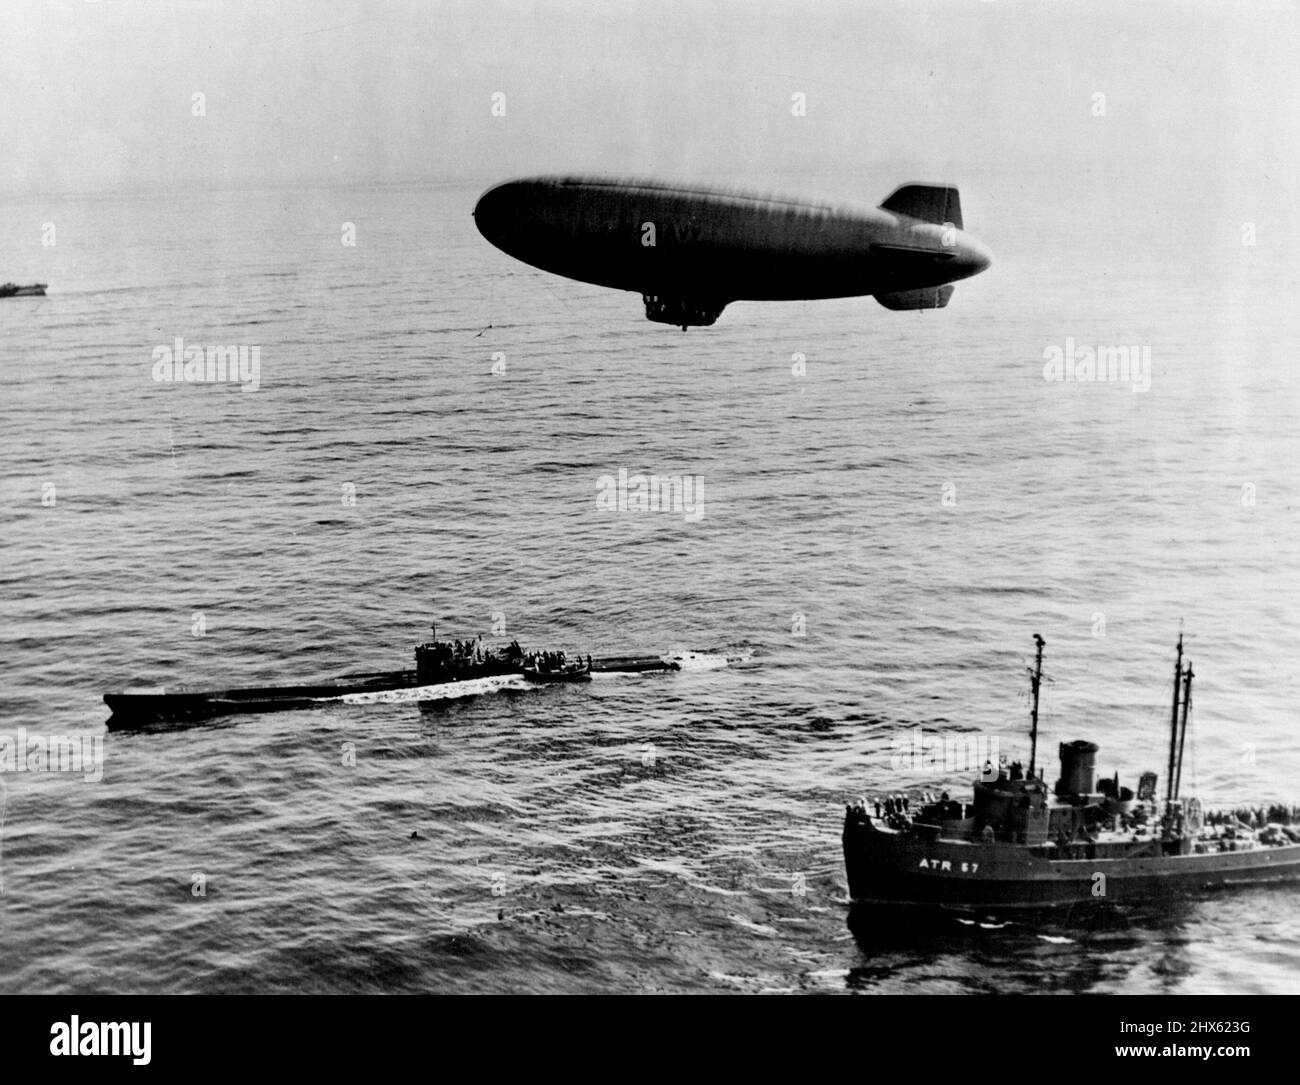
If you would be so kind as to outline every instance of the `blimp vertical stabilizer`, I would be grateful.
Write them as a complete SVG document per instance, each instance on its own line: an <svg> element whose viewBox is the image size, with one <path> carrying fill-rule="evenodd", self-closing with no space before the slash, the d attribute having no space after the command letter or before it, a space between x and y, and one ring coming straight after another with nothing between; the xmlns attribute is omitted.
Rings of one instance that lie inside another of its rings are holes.
<svg viewBox="0 0 1300 1085"><path fill-rule="evenodd" d="M882 209L904 215L923 222L941 225L950 224L958 230L963 229L963 224L959 193L956 187L916 183L909 183L898 188L880 205Z"/></svg>

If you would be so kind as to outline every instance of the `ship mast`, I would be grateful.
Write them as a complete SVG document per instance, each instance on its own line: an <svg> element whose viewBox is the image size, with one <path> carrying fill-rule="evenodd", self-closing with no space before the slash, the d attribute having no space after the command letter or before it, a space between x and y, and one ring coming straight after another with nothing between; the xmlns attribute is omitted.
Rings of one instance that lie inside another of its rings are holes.
<svg viewBox="0 0 1300 1085"><path fill-rule="evenodd" d="M1171 718L1171 734L1168 766L1166 808L1169 809L1172 805L1174 794L1175 757L1178 737L1179 708L1180 700L1180 684L1182 677L1183 636L1180 632L1177 648L1177 654L1174 672L1172 713Z"/></svg>
<svg viewBox="0 0 1300 1085"><path fill-rule="evenodd" d="M1190 706L1192 680L1194 676L1190 660L1184 672L1181 732L1180 732L1174 793L1176 798L1181 791L1181 777Z"/></svg>
<svg viewBox="0 0 1300 1085"><path fill-rule="evenodd" d="M1039 694L1041 682L1043 649L1045 644L1044 639L1036 633L1034 637L1037 648L1035 666L1031 674L1032 705L1031 714L1031 756L1028 773L1030 780L1035 778L1039 704Z"/></svg>

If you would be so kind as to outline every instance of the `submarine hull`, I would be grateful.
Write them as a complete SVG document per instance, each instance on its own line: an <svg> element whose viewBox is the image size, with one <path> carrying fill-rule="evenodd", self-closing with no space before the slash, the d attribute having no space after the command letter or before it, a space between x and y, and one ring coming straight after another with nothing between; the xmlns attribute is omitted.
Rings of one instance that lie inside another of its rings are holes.
<svg viewBox="0 0 1300 1085"><path fill-rule="evenodd" d="M104 694L103 700L113 714L106 724L110 730L129 729L152 723L173 723L202 720L226 715L298 710L317 707L350 694L390 692L423 686L414 670L324 680L319 683L210 690L146 690Z"/></svg>
<svg viewBox="0 0 1300 1085"><path fill-rule="evenodd" d="M310 709L349 700L361 703L386 699L383 695L423 689L436 690L436 697L455 697L457 687L464 687L466 697L484 691L482 679L524 678L524 667L500 659L459 667L455 672L436 673L407 670L351 675L311 683L208 690L182 688L129 691L105 694L103 699L112 714L106 725L111 730L139 729L156 725L176 725L233 715ZM642 673L676 671L681 667L676 661L659 656L616 656L593 659L592 673Z"/></svg>

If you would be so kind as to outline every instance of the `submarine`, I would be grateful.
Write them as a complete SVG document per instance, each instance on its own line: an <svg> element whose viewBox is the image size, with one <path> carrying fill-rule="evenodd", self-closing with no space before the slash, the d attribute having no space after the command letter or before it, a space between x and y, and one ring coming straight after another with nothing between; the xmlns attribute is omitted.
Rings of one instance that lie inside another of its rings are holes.
<svg viewBox="0 0 1300 1085"><path fill-rule="evenodd" d="M907 183L896 189L878 207L831 204L703 186L682 187L655 181L593 177L540 176L503 182L482 193L473 212L478 231L493 245L522 262L570 279L642 294L647 319L686 328L713 325L728 303L743 300L780 301L872 296L888 310L915 310L945 308L957 281L978 274L992 263L988 249L964 231L958 188L947 184Z"/></svg>
<svg viewBox="0 0 1300 1085"><path fill-rule="evenodd" d="M529 680L544 682L589 680L591 674L643 674L679 671L692 663L697 653L587 657L586 663L568 663L563 652L526 651L516 642L502 649L484 645L481 635L475 640L438 640L435 629L434 639L414 646L415 669L350 674L315 681L242 688L207 689L182 687L131 689L102 695L111 715L106 724L109 730L135 730L184 725L217 717L320 708L330 704L368 704L404 699L443 699L476 696Z"/></svg>

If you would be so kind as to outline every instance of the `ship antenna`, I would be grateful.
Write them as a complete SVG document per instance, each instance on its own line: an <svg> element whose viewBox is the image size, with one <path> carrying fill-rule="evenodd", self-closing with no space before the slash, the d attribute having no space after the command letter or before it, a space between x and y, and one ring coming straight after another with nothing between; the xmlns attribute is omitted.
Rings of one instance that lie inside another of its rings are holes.
<svg viewBox="0 0 1300 1085"><path fill-rule="evenodd" d="M1180 631L1177 647L1177 652L1174 675L1171 723L1171 736L1169 752L1166 807L1167 811L1171 809L1174 796L1175 757L1178 735L1179 707L1180 703L1180 685L1182 673L1183 635Z"/></svg>
<svg viewBox="0 0 1300 1085"><path fill-rule="evenodd" d="M1039 694L1041 682L1043 649L1045 644L1044 638L1035 633L1034 638L1036 645L1036 659L1034 669L1031 673L1032 707L1031 712L1031 756L1028 775L1031 780L1035 777L1039 705Z"/></svg>
<svg viewBox="0 0 1300 1085"><path fill-rule="evenodd" d="M1190 705L1192 680L1194 676L1190 660L1184 672L1184 679L1181 730L1180 734L1175 782L1175 798L1181 793L1181 778L1185 743L1187 734Z"/></svg>

